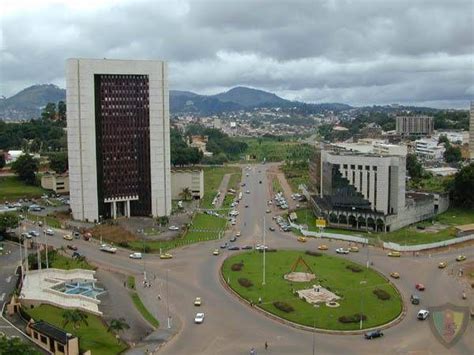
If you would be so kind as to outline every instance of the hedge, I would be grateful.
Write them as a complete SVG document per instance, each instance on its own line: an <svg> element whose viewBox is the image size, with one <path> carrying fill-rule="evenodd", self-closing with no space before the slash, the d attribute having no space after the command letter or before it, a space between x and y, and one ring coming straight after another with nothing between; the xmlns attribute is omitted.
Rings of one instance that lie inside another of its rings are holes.
<svg viewBox="0 0 474 355"><path fill-rule="evenodd" d="M367 317L363 314L352 314L354 315L346 316L342 316L338 318L339 322L344 323L357 323L361 321L361 318L363 321L367 320Z"/></svg>
<svg viewBox="0 0 474 355"><path fill-rule="evenodd" d="M389 293L384 290L380 289L376 289L372 292L381 300L389 300L391 297Z"/></svg>
<svg viewBox="0 0 474 355"><path fill-rule="evenodd" d="M248 288L252 286L253 286L253 284L249 279L243 278L239 278L238 281L239 284L244 287Z"/></svg>

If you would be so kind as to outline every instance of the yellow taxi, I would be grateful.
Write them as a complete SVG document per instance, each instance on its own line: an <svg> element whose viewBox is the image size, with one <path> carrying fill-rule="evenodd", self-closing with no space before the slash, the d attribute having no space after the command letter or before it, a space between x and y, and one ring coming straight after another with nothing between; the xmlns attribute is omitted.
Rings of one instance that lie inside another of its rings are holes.
<svg viewBox="0 0 474 355"><path fill-rule="evenodd" d="M324 244L318 246L318 250L328 250L328 246Z"/></svg>
<svg viewBox="0 0 474 355"><path fill-rule="evenodd" d="M353 246L349 248L349 251L352 252L359 252L359 248L357 246Z"/></svg>
<svg viewBox="0 0 474 355"><path fill-rule="evenodd" d="M70 241L74 240L73 239L73 237L71 235L67 234L63 236L63 239Z"/></svg>
<svg viewBox="0 0 474 355"><path fill-rule="evenodd" d="M168 253L163 253L161 254L160 255L160 259L169 259L173 258L172 254Z"/></svg>
<svg viewBox="0 0 474 355"><path fill-rule="evenodd" d="M392 278L398 279L400 278L400 274L397 272L391 272L390 275Z"/></svg>
<svg viewBox="0 0 474 355"><path fill-rule="evenodd" d="M399 257L401 256L400 252L396 251L392 251L388 253L387 256L392 257Z"/></svg>
<svg viewBox="0 0 474 355"><path fill-rule="evenodd" d="M447 264L447 262L441 262L438 264L438 268L442 269L445 268L446 268Z"/></svg>
<svg viewBox="0 0 474 355"><path fill-rule="evenodd" d="M306 242L306 238L304 237L300 237L302 236L298 237L297 240L300 242L304 242L302 243Z"/></svg>

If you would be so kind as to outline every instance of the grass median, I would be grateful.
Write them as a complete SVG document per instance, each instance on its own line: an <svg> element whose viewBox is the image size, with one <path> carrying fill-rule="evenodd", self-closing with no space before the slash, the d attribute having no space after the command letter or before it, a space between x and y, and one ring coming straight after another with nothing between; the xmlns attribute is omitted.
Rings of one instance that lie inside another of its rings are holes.
<svg viewBox="0 0 474 355"><path fill-rule="evenodd" d="M23 183L18 177L14 176L9 176L5 177L0 177L0 202L16 200L22 198L37 198L41 196L48 191L38 186L30 185Z"/></svg>
<svg viewBox="0 0 474 355"><path fill-rule="evenodd" d="M137 309L141 314L153 327L158 328L159 326L159 322L148 310L144 305L139 296L137 292L132 292L131 294L132 300L134 304Z"/></svg>
<svg viewBox="0 0 474 355"><path fill-rule="evenodd" d="M212 208L212 202L217 193L222 180L225 174L241 174L241 168L237 167L225 166L220 167L207 167L203 168L204 172L204 196L201 202L201 208ZM232 175L230 179L232 181Z"/></svg>

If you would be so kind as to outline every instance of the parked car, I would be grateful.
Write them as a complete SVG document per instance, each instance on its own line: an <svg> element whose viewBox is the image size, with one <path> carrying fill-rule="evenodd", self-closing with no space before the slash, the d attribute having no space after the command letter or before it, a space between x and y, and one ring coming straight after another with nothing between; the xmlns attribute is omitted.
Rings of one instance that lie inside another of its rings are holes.
<svg viewBox="0 0 474 355"><path fill-rule="evenodd" d="M244 250L251 250L252 248L252 246L248 245L243 246L241 249Z"/></svg>
<svg viewBox="0 0 474 355"><path fill-rule="evenodd" d="M226 249L228 245L228 243L226 242L219 247L222 249Z"/></svg>
<svg viewBox="0 0 474 355"><path fill-rule="evenodd" d="M399 257L401 256L400 252L396 251L392 251L388 253L387 256L392 257Z"/></svg>
<svg viewBox="0 0 474 355"><path fill-rule="evenodd" d="M51 229L46 229L45 234L50 236L54 236L54 231Z"/></svg>
<svg viewBox="0 0 474 355"><path fill-rule="evenodd" d="M464 255L460 255L456 257L456 261L458 261L458 262L466 260L466 256Z"/></svg>
<svg viewBox="0 0 474 355"><path fill-rule="evenodd" d="M368 340L376 338L381 337L383 336L383 332L379 330L375 330L375 331L368 332L364 334L365 339L369 339Z"/></svg>
<svg viewBox="0 0 474 355"><path fill-rule="evenodd" d="M88 232L83 235L83 239L86 241L89 241L90 238L92 238L92 234Z"/></svg>
<svg viewBox="0 0 474 355"><path fill-rule="evenodd" d="M78 250L78 247L77 246L68 244L66 247L71 250L76 251Z"/></svg>
<svg viewBox="0 0 474 355"><path fill-rule="evenodd" d="M400 278L400 274L397 272L391 272L390 275L392 278L398 279Z"/></svg>
<svg viewBox="0 0 474 355"><path fill-rule="evenodd" d="M347 249L341 248L337 248L336 251L336 253L341 254L349 254L349 250Z"/></svg>
<svg viewBox="0 0 474 355"><path fill-rule="evenodd" d="M63 236L63 239L70 241L74 240L73 239L73 237L71 235L67 234Z"/></svg>
<svg viewBox="0 0 474 355"><path fill-rule="evenodd" d="M236 237L232 237L230 240L230 242L234 242L238 239Z"/></svg>
<svg viewBox="0 0 474 355"><path fill-rule="evenodd" d="M241 232L239 231L235 233L237 234L234 236L239 237L241 236Z"/></svg>
<svg viewBox="0 0 474 355"><path fill-rule="evenodd" d="M267 250L268 248L268 246L259 244L257 244L255 248L257 250Z"/></svg>
<svg viewBox="0 0 474 355"><path fill-rule="evenodd" d="M351 246L349 249L350 252L359 252L359 248L356 246Z"/></svg>
<svg viewBox="0 0 474 355"><path fill-rule="evenodd" d="M205 317L204 313L197 313L195 317L194 321L196 324L200 324L203 323L204 317Z"/></svg>
<svg viewBox="0 0 474 355"><path fill-rule="evenodd" d="M429 315L429 311L423 309L419 311L417 315L417 319L421 320L425 320L427 319Z"/></svg>
<svg viewBox="0 0 474 355"><path fill-rule="evenodd" d="M82 255L76 251L74 251L72 255L72 258L77 258L82 257Z"/></svg>
<svg viewBox="0 0 474 355"><path fill-rule="evenodd" d="M214 255L216 256L219 255L219 249L214 249L213 254Z"/></svg>
<svg viewBox="0 0 474 355"><path fill-rule="evenodd" d="M142 253L138 252L135 252L131 254L130 253L129 258L134 259L142 259Z"/></svg>
<svg viewBox="0 0 474 355"><path fill-rule="evenodd" d="M237 246L229 246L227 249L232 251L239 250L241 249Z"/></svg>
<svg viewBox="0 0 474 355"><path fill-rule="evenodd" d="M271 213L271 211L272 210L268 209L266 211L267 214Z"/></svg>
<svg viewBox="0 0 474 355"><path fill-rule="evenodd" d="M446 268L447 264L447 262L441 262L438 264L438 268L442 269L445 268Z"/></svg>
<svg viewBox="0 0 474 355"><path fill-rule="evenodd" d="M201 298L200 297L196 297L194 301L194 306L201 306L202 302Z"/></svg>
<svg viewBox="0 0 474 355"><path fill-rule="evenodd" d="M169 259L173 258L173 255L169 253L163 253L161 254L160 255L160 259Z"/></svg>
<svg viewBox="0 0 474 355"><path fill-rule="evenodd" d="M425 290L425 286L423 284L419 283L418 282L415 286L415 288L419 291L423 291Z"/></svg>
<svg viewBox="0 0 474 355"><path fill-rule="evenodd" d="M328 246L324 244L318 246L318 250L328 250Z"/></svg>
<svg viewBox="0 0 474 355"><path fill-rule="evenodd" d="M418 295L412 294L410 297L410 302L414 305L418 305L420 302L420 297Z"/></svg>
<svg viewBox="0 0 474 355"><path fill-rule="evenodd" d="M179 231L180 228L176 226L173 225L168 228L170 231Z"/></svg>
<svg viewBox="0 0 474 355"><path fill-rule="evenodd" d="M275 231L275 228L272 226L270 226L269 229L271 231Z"/></svg>

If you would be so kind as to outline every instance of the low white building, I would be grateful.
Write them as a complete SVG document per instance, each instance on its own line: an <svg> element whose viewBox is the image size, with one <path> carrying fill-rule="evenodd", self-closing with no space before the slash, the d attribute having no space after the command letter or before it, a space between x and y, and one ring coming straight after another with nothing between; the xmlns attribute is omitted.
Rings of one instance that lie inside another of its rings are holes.
<svg viewBox="0 0 474 355"><path fill-rule="evenodd" d="M416 155L425 160L442 160L445 150L444 144L438 144L438 139L430 138L424 138L415 141L415 151Z"/></svg>
<svg viewBox="0 0 474 355"><path fill-rule="evenodd" d="M191 197L194 199L202 199L204 195L204 171L201 169L184 168L182 169L173 169L171 172L171 189L172 187L171 195L173 200L178 200L183 199L182 193L185 188L189 189L191 193Z"/></svg>
<svg viewBox="0 0 474 355"><path fill-rule="evenodd" d="M368 139L361 139L354 143L350 143L344 142L331 144L335 147L349 151L362 153L367 154L386 155L403 156L407 155L407 145L400 145L390 144L383 140L366 138Z"/></svg>

